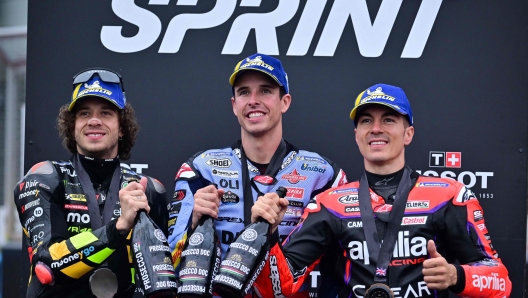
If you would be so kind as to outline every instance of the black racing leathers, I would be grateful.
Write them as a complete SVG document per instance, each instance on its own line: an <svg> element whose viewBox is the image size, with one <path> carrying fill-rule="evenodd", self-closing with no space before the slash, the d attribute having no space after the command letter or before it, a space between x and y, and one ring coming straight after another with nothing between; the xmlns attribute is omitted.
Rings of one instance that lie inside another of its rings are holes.
<svg viewBox="0 0 528 298"><path fill-rule="evenodd" d="M430 257L427 250L427 240L434 240L438 251L451 264L458 260L463 265L456 265L458 280L449 290L463 297L508 297L512 287L507 271L492 246L484 220L483 211L473 193L462 184L455 180L429 177L419 177L408 197L405 211L387 272L389 286L397 297L448 297L448 290L439 291L428 289L422 274L423 262ZM285 297L295 292L309 274L313 264L323 255L331 256L324 265L330 270L321 273L323 281L317 297L363 297L366 291L374 282L374 275L377 269L369 254L360 214L358 196L359 182L353 182L324 192L315 197L315 201L307 207L300 223L283 244L277 243L272 247L269 259L256 282L256 288L263 297ZM382 197L370 190L372 208L377 215L375 219L377 231L381 240L386 230L386 223L379 219L391 211L392 205L386 204Z"/></svg>
<svg viewBox="0 0 528 298"><path fill-rule="evenodd" d="M127 235L121 235L116 229L116 222L121 213L118 194L103 196L97 194L97 201L106 199L104 204L109 214L98 228L93 229L90 202L79 180L74 164L70 161L46 161L34 165L14 189L14 198L27 245L31 266L27 297L93 297L89 285L89 278L94 270L102 266L110 269L116 274L118 282L118 291L115 297L132 297L135 287L133 281L133 268L129 254L130 244ZM167 233L167 201L163 185L153 178L149 178L146 193L151 209L149 214L165 233ZM42 285L35 274L35 266L40 261L50 268L54 277L54 284ZM120 167L119 189L125 186L131 181L139 181L141 176L127 168Z"/></svg>

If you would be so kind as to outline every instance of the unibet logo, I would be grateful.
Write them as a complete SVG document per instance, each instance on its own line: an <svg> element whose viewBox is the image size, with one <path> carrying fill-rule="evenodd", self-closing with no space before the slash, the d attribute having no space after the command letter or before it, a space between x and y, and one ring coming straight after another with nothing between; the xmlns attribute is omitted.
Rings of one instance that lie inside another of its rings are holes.
<svg viewBox="0 0 528 298"><path fill-rule="evenodd" d="M321 167L317 165L312 165L305 163L303 163L301 167L301 170L311 171L314 172L325 173L326 169L325 167Z"/></svg>
<svg viewBox="0 0 528 298"><path fill-rule="evenodd" d="M242 52L251 33L255 33L257 52L272 55L279 55L279 47L276 29L293 19L300 7L304 7L288 47L287 56L306 56L310 47L316 44L314 56L333 56L348 24L351 19L360 54L365 57L379 57L383 52L398 15L403 0L382 1L375 18L371 20L366 0L334 0L326 20L321 18L328 1L308 1L306 5L301 5L299 0L280 1L276 9L271 12L266 11L246 13L236 17L230 27L221 54L226 55L237 55ZM172 18L164 31L162 22L156 14L145 8L138 6L132 1L112 1L112 10L124 23L120 26L102 26L100 36L103 46L112 51L120 53L130 53L142 51L152 46L159 38L162 32L165 32L158 53L177 53L182 45L186 32L191 29L204 29L217 27L231 20L237 6L237 0L223 0L215 5L213 9L205 13L181 13ZM422 54L443 0L428 0L421 2L400 58L419 58ZM122 26L130 23L140 28L134 36L122 36ZM260 7L261 1L241 0L239 6L244 7ZM171 0L150 0L147 5L169 5ZM175 5L195 6L203 1L180 1ZM315 36L317 28L324 28L318 37Z"/></svg>
<svg viewBox="0 0 528 298"><path fill-rule="evenodd" d="M411 257L418 257L427 255L427 240L423 237L419 237L409 238L409 231L400 231L398 234L398 238L395 245L392 257L394 258ZM350 258L353 260L363 260L364 264L369 265L370 264L369 255L368 249L366 241L351 241L348 246Z"/></svg>

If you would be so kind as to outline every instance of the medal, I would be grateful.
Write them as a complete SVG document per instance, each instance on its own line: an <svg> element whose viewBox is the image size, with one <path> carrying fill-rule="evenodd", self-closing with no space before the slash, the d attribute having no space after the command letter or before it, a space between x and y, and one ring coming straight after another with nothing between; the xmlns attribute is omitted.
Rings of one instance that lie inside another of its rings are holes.
<svg viewBox="0 0 528 298"><path fill-rule="evenodd" d="M374 284L368 289L367 290L364 297L367 298L393 298L395 297L393 291L386 285L381 283L377 283L375 284Z"/></svg>

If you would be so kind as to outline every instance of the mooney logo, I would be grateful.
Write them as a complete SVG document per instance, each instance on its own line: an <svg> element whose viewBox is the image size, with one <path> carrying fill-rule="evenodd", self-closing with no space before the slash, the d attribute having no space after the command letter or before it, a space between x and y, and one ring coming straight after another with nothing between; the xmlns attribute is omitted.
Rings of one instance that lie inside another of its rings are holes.
<svg viewBox="0 0 528 298"><path fill-rule="evenodd" d="M379 57L383 52L398 15L403 0L382 1L376 16L371 20L366 0L338 0L330 1L308 0L304 6L300 5L300 0L284 0L271 12L253 12L239 15L230 26L221 54L226 55L237 55L242 52L250 34L255 33L257 51L270 55L280 55L276 28L290 22L300 7L304 7L289 45L286 56L305 56L311 46L316 44L313 56L333 56L341 39L355 37L342 35L351 18L360 54L365 57ZM177 53L182 45L186 32L192 29L204 29L217 27L230 20L237 6L237 0L217 1L213 9L205 13L182 13L174 16L170 21L165 31L159 17L150 10L138 6L132 1L112 1L112 9L116 16L122 19L124 24L131 23L139 28L135 36L122 36L122 26L102 26L100 36L102 44L109 50L120 53L130 53L142 51L152 46L164 32L158 53ZM421 2L401 55L402 58L419 58L423 52L443 0L428 0ZM244 7L260 7L262 0L241 0L239 6ZM195 6L202 1L190 0L178 0L175 5L188 6ZM150 0L147 5L174 5L174 2L167 0ZM327 5L331 5L330 12L326 19L321 18ZM320 23L325 24L319 37L314 36Z"/></svg>

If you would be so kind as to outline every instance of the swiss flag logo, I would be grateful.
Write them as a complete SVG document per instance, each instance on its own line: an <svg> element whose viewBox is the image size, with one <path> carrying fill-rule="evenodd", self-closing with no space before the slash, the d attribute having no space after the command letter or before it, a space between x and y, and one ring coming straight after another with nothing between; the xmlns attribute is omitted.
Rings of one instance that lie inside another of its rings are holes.
<svg viewBox="0 0 528 298"><path fill-rule="evenodd" d="M19 185L20 189L21 192L22 190L23 189L26 182L25 181L23 182Z"/></svg>
<svg viewBox="0 0 528 298"><path fill-rule="evenodd" d="M445 160L445 164L447 168L461 168L461 152L446 152Z"/></svg>

